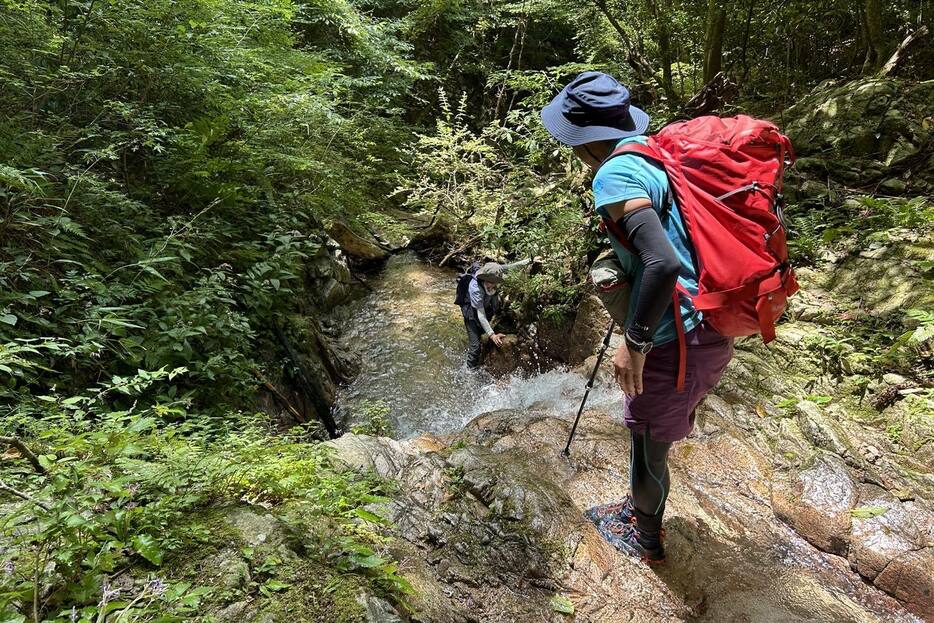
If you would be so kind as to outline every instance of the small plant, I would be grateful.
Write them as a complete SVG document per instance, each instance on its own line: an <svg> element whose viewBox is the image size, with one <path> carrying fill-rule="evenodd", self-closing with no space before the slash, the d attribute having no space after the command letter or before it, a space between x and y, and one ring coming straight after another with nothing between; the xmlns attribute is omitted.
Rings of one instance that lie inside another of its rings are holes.
<svg viewBox="0 0 934 623"><path fill-rule="evenodd" d="M377 401L363 400L355 409L355 413L356 417L363 420L363 423L352 427L351 431L355 434L362 434L374 436L382 436L387 437L393 435L395 431L393 423L388 417L391 409L384 401Z"/></svg>
<svg viewBox="0 0 934 623"><path fill-rule="evenodd" d="M465 485L465 473L463 467L457 466L449 466L444 468L443 472L446 479L446 483L449 490L455 493L462 491Z"/></svg>
<svg viewBox="0 0 934 623"><path fill-rule="evenodd" d="M32 470L24 458L2 479L5 486L17 492L22 501L18 510L0 519L0 535L4 540L4 571L0 573L0 613L17 613L25 607L56 623L68 621L72 611L80 621L149 621L156 613L182 621L209 593L210 588L163 577L157 582L152 574L186 549L213 537L196 518L199 511L217 504L235 504L245 500L271 508L287 504L296 509L288 515L298 533L320 535L308 544L308 553L347 573L361 574L384 596L401 599L409 589L390 559L376 552L386 541L369 526L381 526L383 519L363 507L381 501L382 481L336 469L325 447L301 442L299 434L270 437L266 428L234 415L228 421L234 427L223 436L193 424L161 425L157 405L135 413L102 411L99 403L82 396L82 400L61 400L60 413L37 425L41 432L25 440L40 464ZM261 595L286 589L274 576L279 561L268 557L257 567ZM111 381L102 390L144 392L147 383L163 376L146 373ZM113 589L113 576L128 572L137 579L130 588Z"/></svg>
<svg viewBox="0 0 934 623"><path fill-rule="evenodd" d="M902 425L898 423L891 423L885 427L885 432L889 439L896 443L899 443L902 433Z"/></svg>

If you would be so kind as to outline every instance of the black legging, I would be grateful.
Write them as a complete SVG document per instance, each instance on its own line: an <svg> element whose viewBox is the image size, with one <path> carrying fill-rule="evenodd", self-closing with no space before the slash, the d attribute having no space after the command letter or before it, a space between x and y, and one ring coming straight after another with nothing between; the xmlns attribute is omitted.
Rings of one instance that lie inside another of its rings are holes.
<svg viewBox="0 0 934 623"><path fill-rule="evenodd" d="M667 455L672 443L654 441L645 433L631 432L631 488L633 504L638 528L648 533L656 533L660 530L670 483L669 472L667 466Z"/></svg>

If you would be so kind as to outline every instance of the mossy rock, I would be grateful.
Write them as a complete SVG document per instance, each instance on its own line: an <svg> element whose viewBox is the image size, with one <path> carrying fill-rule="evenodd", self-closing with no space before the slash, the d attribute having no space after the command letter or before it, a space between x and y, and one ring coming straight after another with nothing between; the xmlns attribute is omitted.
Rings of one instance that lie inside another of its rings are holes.
<svg viewBox="0 0 934 623"><path fill-rule="evenodd" d="M878 168L913 166L919 183L930 176L930 169L915 161L918 156L932 147L931 134L927 126L934 112L934 80L919 83L891 78L870 77L845 83L825 82L782 114L785 129L801 159L802 171L819 174L822 167L831 177L852 178L854 167L849 165L854 159L862 163L854 170L862 170L874 162Z"/></svg>
<svg viewBox="0 0 934 623"><path fill-rule="evenodd" d="M325 566L312 562L303 562L291 568L276 586L287 585L284 589L271 592L267 603L253 620L257 623L268 621L313 621L317 623L365 623L374 619L368 617L365 599L360 596L366 594L365 580L352 575L342 574Z"/></svg>

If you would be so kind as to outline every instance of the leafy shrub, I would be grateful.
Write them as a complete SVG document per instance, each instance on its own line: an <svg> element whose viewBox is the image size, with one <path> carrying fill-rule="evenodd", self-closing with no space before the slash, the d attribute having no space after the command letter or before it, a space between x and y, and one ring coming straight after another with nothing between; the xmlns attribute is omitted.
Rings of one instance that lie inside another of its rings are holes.
<svg viewBox="0 0 934 623"><path fill-rule="evenodd" d="M378 492L386 486L376 480L336 470L324 446L303 443L300 433L271 437L258 416L234 416L226 435L193 424L161 425L157 407L136 412L95 413L96 426L66 410L57 417L33 424L38 432L26 440L37 454L45 473L33 473L24 462L10 469L2 482L26 498L1 524L6 573L0 574L0 612L16 620L16 612L32 613L35 604L42 621L67 621L73 608L80 620L102 620L108 613L117 620L178 620L210 595L210 587L193 587L185 578L156 578L161 565L200 543L218 538L198 519L200 510L245 502L289 509L286 515L300 533L309 534L308 553L344 573L363 574L383 594L399 597L409 588L393 564L378 553L385 540L360 520L376 525L384 521L363 507L381 500ZM129 571L139 582L118 591L113 580ZM146 382L144 378L125 379L127 386Z"/></svg>

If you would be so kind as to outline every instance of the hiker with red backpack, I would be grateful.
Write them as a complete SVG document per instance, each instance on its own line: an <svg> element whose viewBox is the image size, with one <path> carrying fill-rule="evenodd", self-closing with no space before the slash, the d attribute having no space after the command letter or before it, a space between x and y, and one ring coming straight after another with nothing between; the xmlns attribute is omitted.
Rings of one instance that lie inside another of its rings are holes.
<svg viewBox="0 0 934 623"><path fill-rule="evenodd" d="M774 323L785 307L785 298L797 289L788 261L780 209L780 182L785 160L793 158L789 142L771 124L746 117L723 119L706 117L669 126L653 138L645 136L650 116L630 103L630 92L611 76L600 72L584 72L572 80L540 113L545 128L595 172L592 185L595 205L620 264L631 281L624 340L613 358L615 379L625 394L624 419L631 432L630 493L623 501L594 507L585 513L605 538L621 551L655 564L664 560L662 520L669 491L667 456L672 443L685 438L693 428L695 407L720 379L732 356L734 336L762 333L766 342L774 337Z"/></svg>

